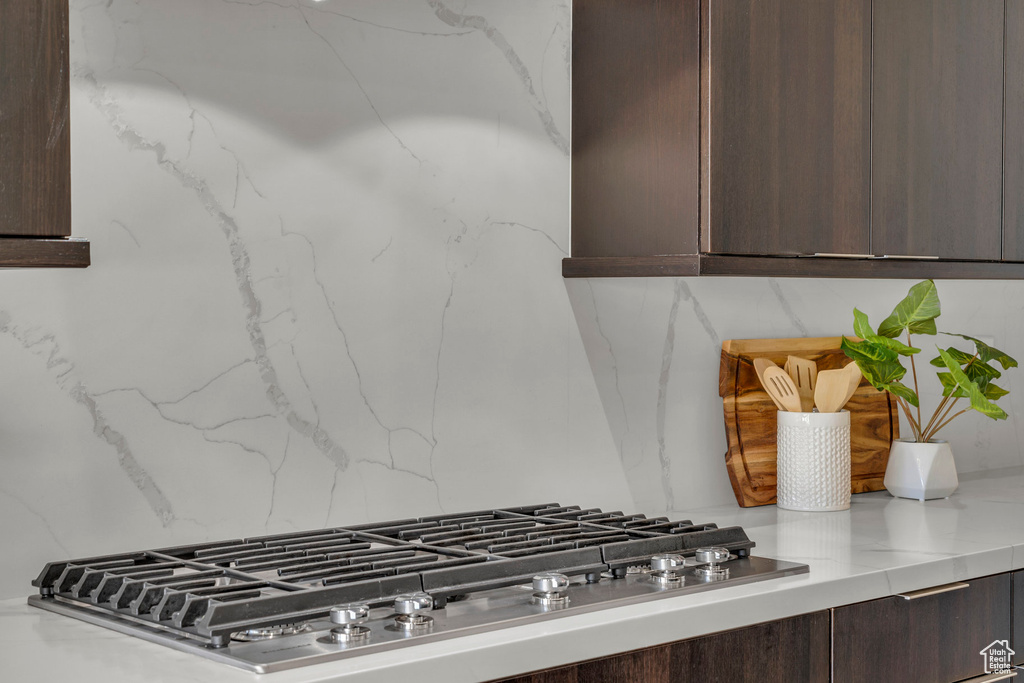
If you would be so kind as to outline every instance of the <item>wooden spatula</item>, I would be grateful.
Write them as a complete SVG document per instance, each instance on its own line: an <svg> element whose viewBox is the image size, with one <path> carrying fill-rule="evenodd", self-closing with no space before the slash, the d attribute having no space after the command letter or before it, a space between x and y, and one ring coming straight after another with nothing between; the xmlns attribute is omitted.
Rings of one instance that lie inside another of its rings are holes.
<svg viewBox="0 0 1024 683"><path fill-rule="evenodd" d="M801 411L810 413L814 405L814 390L816 385L817 367L813 360L788 355L785 370L793 380L797 388L801 403Z"/></svg>
<svg viewBox="0 0 1024 683"><path fill-rule="evenodd" d="M781 409L791 412L801 412L800 398L793 380L777 365L765 369L763 377L763 383L767 392Z"/></svg>
<svg viewBox="0 0 1024 683"><path fill-rule="evenodd" d="M851 362L843 368L848 380L847 392L839 409L840 411L852 397L858 388L860 384L862 377L861 371L855 362Z"/></svg>
<svg viewBox="0 0 1024 683"><path fill-rule="evenodd" d="M837 370L826 370L818 373L816 386L814 394L814 403L820 413L833 413L839 411L848 399L847 394L850 379L844 368Z"/></svg>
<svg viewBox="0 0 1024 683"><path fill-rule="evenodd" d="M786 410L783 406L772 394L768 389L768 384L764 377L765 370L771 367L778 367L774 362L766 358L754 358L753 364L759 380L778 410L782 411Z"/></svg>

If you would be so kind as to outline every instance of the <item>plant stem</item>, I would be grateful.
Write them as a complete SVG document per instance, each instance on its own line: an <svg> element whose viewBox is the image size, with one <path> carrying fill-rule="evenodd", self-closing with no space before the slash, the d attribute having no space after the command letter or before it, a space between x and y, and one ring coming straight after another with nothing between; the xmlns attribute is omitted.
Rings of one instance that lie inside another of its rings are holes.
<svg viewBox="0 0 1024 683"><path fill-rule="evenodd" d="M897 402L903 410L914 433L916 442L921 440L921 432L919 424L915 422L910 405L902 398L896 395Z"/></svg>
<svg viewBox="0 0 1024 683"><path fill-rule="evenodd" d="M933 419L936 423L936 427L932 428L931 422L925 430L925 434L924 438L926 442L931 439L945 423L943 422L953 409L959 400L959 396L952 401L940 418L939 413L942 406L937 410L935 415L938 419L937 420Z"/></svg>
<svg viewBox="0 0 1024 683"><path fill-rule="evenodd" d="M969 407L958 412L934 429L932 432L933 435L949 423L958 416L971 410L971 408Z"/></svg>
<svg viewBox="0 0 1024 683"><path fill-rule="evenodd" d="M952 393L944 397L934 412L928 424L924 428L923 432L928 433L939 418L940 415L947 404L952 397Z"/></svg>
<svg viewBox="0 0 1024 683"><path fill-rule="evenodd" d="M923 440L926 442L931 440L937 433L940 430L957 416L971 409L969 408L946 419L957 403L960 397L955 398L944 413L943 409L954 394L951 393L943 398L928 424L924 430ZM963 368L965 373L980 355L976 352ZM916 375L915 377L915 389L916 387ZM954 392L960 388L954 388Z"/></svg>
<svg viewBox="0 0 1024 683"><path fill-rule="evenodd" d="M911 354L910 358L914 383L914 392L918 395L917 418L917 422L919 426L923 423L920 405L920 394L915 360L913 354ZM907 345L912 347L910 332L908 328L907 333Z"/></svg>

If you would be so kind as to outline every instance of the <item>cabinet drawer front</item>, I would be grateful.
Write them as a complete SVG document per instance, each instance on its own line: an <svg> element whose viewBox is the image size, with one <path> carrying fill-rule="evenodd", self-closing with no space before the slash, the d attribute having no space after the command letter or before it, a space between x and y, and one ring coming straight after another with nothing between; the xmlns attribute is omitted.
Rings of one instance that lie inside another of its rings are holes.
<svg viewBox="0 0 1024 683"><path fill-rule="evenodd" d="M625 682L660 683L828 683L829 675L827 638L829 617L828 612L817 612L799 616L672 643L503 680L498 683L613 683Z"/></svg>
<svg viewBox="0 0 1024 683"><path fill-rule="evenodd" d="M948 590L923 591L833 609L833 682L838 683L874 683L893 682L950 683L983 674L985 662L981 650L994 641L1010 639L1011 579L1009 573L965 582L966 588L955 584Z"/></svg>

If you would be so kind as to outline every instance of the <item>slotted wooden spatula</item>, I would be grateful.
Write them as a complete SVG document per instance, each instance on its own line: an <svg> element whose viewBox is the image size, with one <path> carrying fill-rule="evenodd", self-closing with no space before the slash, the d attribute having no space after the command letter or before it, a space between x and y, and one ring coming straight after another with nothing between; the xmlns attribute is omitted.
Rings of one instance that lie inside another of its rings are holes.
<svg viewBox="0 0 1024 683"><path fill-rule="evenodd" d="M768 385L764 377L764 371L770 367L778 367L774 362L766 358L755 358L753 361L753 365L759 380L778 410L786 410L768 390Z"/></svg>
<svg viewBox="0 0 1024 683"><path fill-rule="evenodd" d="M814 392L818 372L815 362L801 357L788 356L785 369L793 381L797 388L801 403L801 411L806 412L811 412L814 405Z"/></svg>
<svg viewBox="0 0 1024 683"><path fill-rule="evenodd" d="M774 365L765 369L763 377L765 389L777 405L781 405L783 410L791 412L801 412L801 403L797 388L793 381L783 369Z"/></svg>

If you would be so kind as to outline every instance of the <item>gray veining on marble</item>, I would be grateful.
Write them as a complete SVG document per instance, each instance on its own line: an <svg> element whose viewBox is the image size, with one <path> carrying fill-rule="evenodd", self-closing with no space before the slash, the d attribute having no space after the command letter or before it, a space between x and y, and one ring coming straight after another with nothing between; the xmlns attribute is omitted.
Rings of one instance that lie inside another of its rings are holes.
<svg viewBox="0 0 1024 683"><path fill-rule="evenodd" d="M565 282L610 422L635 496L642 509L660 509L671 496L679 510L734 502L724 463L726 444L718 385L720 345L723 339L828 336L852 333L852 310L855 305L868 313L876 326L915 281L780 280L757 278L706 278L694 279L648 278ZM939 319L940 329L992 336L997 347L1024 361L1024 282L939 281L938 286L944 312ZM998 382L1012 393L1002 402L1011 418L998 423L973 412L963 415L941 433L953 444L959 472L971 472L1023 464L1020 435L1024 404L1018 370L1008 371ZM672 381L666 384L666 332L649 312L662 311L674 321ZM923 407L935 407L941 398L941 387L927 364L921 374ZM953 337L915 337L926 361L935 356L935 344L952 345ZM678 307L680 290L692 307ZM651 412L659 417L654 425L644 421ZM663 489L651 486L661 474ZM629 439L618 425L630 425ZM686 392L672 388L686 386Z"/></svg>
<svg viewBox="0 0 1024 683"><path fill-rule="evenodd" d="M568 252L569 4L562 0L439 2L412 0L246 1L72 0L71 23L74 231L92 241L94 265L84 272L10 272L5 279L0 362L8 387L0 414L0 535L22 551L0 558L0 595L23 595L45 560L284 530L550 500L626 510L634 505L557 265Z"/></svg>
<svg viewBox="0 0 1024 683"><path fill-rule="evenodd" d="M836 335L850 329L854 304L879 321L910 283L753 278L562 280L559 265L569 251L570 7L569 0L224 0L71 0L72 203L74 232L93 241L93 266L85 271L12 271L3 274L0 337L0 535L20 552L0 556L0 596L22 595L44 561L251 534L501 505L554 501L646 512L734 504L723 462L725 443L717 385L719 347L724 338ZM1010 353L1022 358L1024 284L991 282L940 282L944 327L989 335ZM1021 465L1021 419L994 425L969 414L949 429L961 472ZM1010 416L1024 414L1023 386L1011 372L1005 379Z"/></svg>

